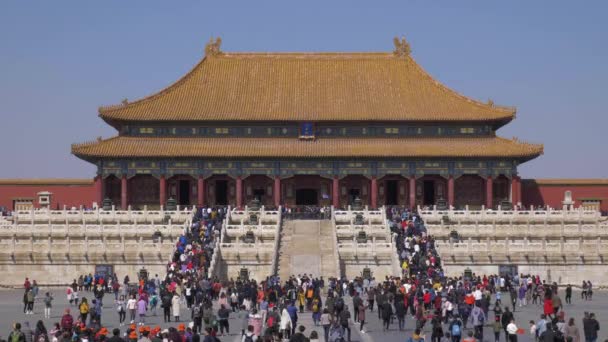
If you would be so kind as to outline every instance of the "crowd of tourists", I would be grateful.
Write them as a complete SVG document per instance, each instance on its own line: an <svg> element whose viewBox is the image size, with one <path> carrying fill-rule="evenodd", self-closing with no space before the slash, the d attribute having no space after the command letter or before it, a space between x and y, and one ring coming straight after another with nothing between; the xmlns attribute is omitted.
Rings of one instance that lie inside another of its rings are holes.
<svg viewBox="0 0 608 342"><path fill-rule="evenodd" d="M221 209L206 208L197 211L190 226L178 240L165 277L141 277L133 284L127 276L121 283L116 276L86 275L77 278L66 291L71 307L66 308L60 322L48 330L40 320L33 329L27 324L15 324L9 342L126 341L153 342L215 342L230 334L240 336L243 342L262 341L316 341L323 335L325 342L351 341L352 328L366 334L367 315L378 315L384 331L393 330L402 331L407 342L438 341L483 341L484 329L491 329L496 341L517 341L519 335L530 334L539 341L596 341L600 327L594 313L584 314L581 330L574 318L565 318L560 292L564 290L566 304L572 300L572 286L563 290L532 275L477 276L472 274L456 278L444 276L439 256L420 216L407 210L393 209L388 213L402 266L402 276L375 280L370 274L353 279L325 279L311 275L297 275L284 280L272 275L260 282L238 278L222 282L207 276L215 241L219 236L225 214ZM520 306L539 305L542 309L539 319L524 327L515 324L515 316ZM104 327L104 295L113 293L111 304L119 318L120 327L110 331ZM158 312L163 312L164 327L147 325L146 318ZM303 315L310 315L314 326L310 333L301 323ZM585 282L583 297L591 301L593 292L591 282ZM47 292L43 303L51 312L53 297ZM414 331L405 332L405 320L414 321ZM26 293L35 296L33 283L26 287ZM92 294L90 302L78 292ZM229 319L236 320L236 326L231 326ZM502 303L508 296L510 303Z"/></svg>

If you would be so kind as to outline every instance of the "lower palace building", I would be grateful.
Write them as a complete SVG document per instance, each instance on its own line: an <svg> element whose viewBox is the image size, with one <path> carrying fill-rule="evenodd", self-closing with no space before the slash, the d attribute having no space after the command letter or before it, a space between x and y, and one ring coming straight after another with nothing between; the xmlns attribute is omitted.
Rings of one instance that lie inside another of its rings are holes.
<svg viewBox="0 0 608 342"><path fill-rule="evenodd" d="M366 205L374 208L384 205L431 205L441 201L454 206L495 207L502 201L521 203L521 182L518 172L518 165L543 154L543 146L497 136L496 131L515 118L515 109L470 99L446 87L431 77L413 60L408 42L396 38L393 52L333 53L236 53L221 51L219 38L206 45L204 58L188 73L172 85L149 97L99 109L99 116L118 131L114 137L73 145L72 154L96 165L95 199L99 204L108 197L117 207L152 208L166 204L171 197L180 205L229 205L241 207L255 198L267 206L311 205L345 207L358 198Z"/></svg>

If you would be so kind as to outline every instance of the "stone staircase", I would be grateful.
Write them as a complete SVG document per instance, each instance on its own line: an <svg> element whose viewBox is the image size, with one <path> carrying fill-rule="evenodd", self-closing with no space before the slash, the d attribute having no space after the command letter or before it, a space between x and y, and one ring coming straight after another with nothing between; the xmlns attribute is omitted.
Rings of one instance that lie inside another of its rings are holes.
<svg viewBox="0 0 608 342"><path fill-rule="evenodd" d="M292 221L284 221L281 236L280 244L278 273L282 281L288 279L290 275L305 274L312 274L313 277L324 276L325 278L338 276L334 240L332 236L333 232L331 222L327 220L294 220Z"/></svg>

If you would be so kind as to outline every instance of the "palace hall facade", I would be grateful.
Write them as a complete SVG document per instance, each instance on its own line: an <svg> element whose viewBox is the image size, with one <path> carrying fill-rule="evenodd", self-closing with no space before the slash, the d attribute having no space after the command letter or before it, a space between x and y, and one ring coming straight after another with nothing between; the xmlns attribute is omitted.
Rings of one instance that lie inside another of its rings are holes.
<svg viewBox="0 0 608 342"><path fill-rule="evenodd" d="M180 205L231 205L240 207L257 197L266 206L311 205L345 207L357 198L370 207L431 205L443 200L456 207L495 207L503 200L521 203L521 182L518 172L518 165L543 154L543 146L497 136L497 130L515 118L515 109L470 99L442 85L423 70L413 59L407 42L396 38L393 52L335 53L233 53L220 50L220 39L206 45L204 58L188 73L173 84L149 97L99 109L99 116L118 131L114 137L73 145L71 153L98 166L95 187L98 204L108 197L118 207L153 208L165 205L171 197Z"/></svg>

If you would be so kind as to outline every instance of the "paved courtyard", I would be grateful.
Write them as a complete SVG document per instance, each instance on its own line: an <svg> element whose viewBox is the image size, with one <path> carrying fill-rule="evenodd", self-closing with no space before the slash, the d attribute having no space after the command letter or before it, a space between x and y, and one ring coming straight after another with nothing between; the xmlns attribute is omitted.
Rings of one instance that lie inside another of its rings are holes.
<svg viewBox="0 0 608 342"><path fill-rule="evenodd" d="M63 311L68 305L63 288L56 288L49 290L54 294L55 300L51 319L43 319L43 308L41 298L37 300L34 309L35 315L27 315L23 314L22 295L22 290L0 290L0 316L2 324L0 328L0 338L5 339L10 331L12 322L22 322L29 321L32 328L37 322L41 318L49 329L54 323L59 322ZM580 293L574 292L573 304L565 307L566 318L575 317L577 325L582 332L582 319L584 311L595 312L601 326L599 342L608 338L608 292L595 291L593 301L580 301ZM367 320L363 334L352 325L352 341L404 341L411 335L414 328L414 322L409 315L406 319L406 331L398 332L396 320L388 332L383 332L381 322L378 318L376 310L372 313L367 312ZM515 312L516 324L528 330L530 320L537 320L542 310L541 306L529 305L522 308L517 307ZM102 323L110 330L118 325L118 316L112 302L113 295L107 295L104 299L104 311L102 317ZM305 325L307 336L313 330L317 330L323 342L323 327L314 327L312 322L311 313L307 312L300 316L299 324ZM162 311L158 310L160 315L147 317L147 324L154 326L159 325L164 328L169 326L162 322ZM219 338L223 341L240 341L240 333L234 329L232 335ZM484 330L484 341L494 341L491 327L487 326ZM426 341L430 341L430 323L425 326ZM528 334L520 336L519 341L534 341ZM239 327L240 325L236 320L231 318L230 323L231 327ZM181 317L185 318L190 316L184 305ZM91 293L82 293L81 297L92 298ZM345 302L352 306L352 300L347 297ZM493 316L490 314L489 322L493 321ZM44 295L45 289L41 289L40 293ZM508 302L508 296L502 300ZM501 341L504 341L504 335L501 335Z"/></svg>

